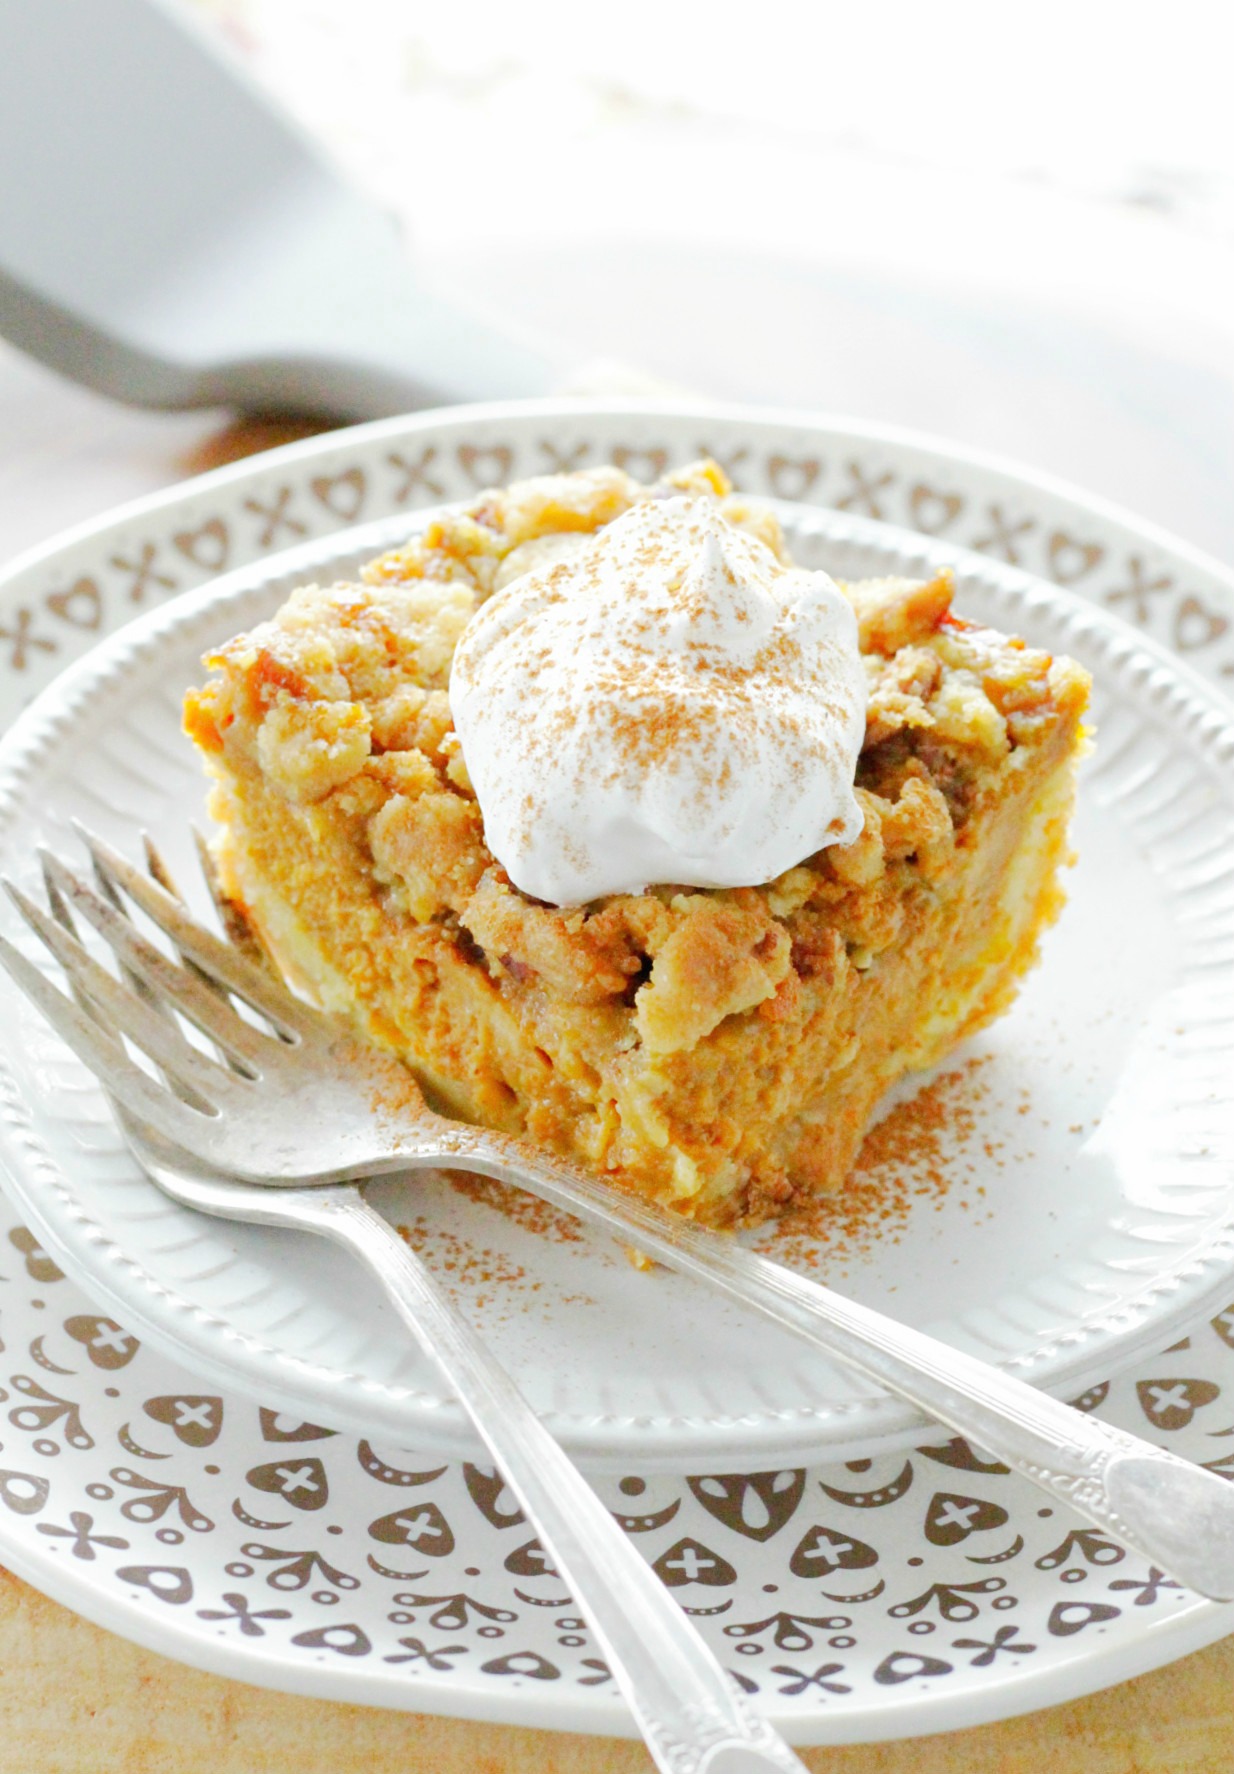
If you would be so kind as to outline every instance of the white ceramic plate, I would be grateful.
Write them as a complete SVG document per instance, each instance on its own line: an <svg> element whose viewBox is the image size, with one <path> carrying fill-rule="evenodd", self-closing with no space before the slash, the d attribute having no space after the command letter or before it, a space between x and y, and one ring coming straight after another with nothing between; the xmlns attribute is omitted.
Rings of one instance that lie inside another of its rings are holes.
<svg viewBox="0 0 1234 1774"><path fill-rule="evenodd" d="M381 473L433 499L546 465L611 456L647 473L708 446L756 491L797 497L783 508L798 555L847 574L955 565L962 609L1081 657L1096 670L1101 747L1085 782L1071 905L1017 1009L964 1055L956 1140L940 1154L956 1186L902 1230L826 1265L855 1294L1056 1389L1077 1390L1228 1292L1234 1212L1230 1088L1234 983L1234 713L1201 679L1081 598L1056 592L992 553L1015 553L1038 521L991 498L983 553L802 502L823 487L823 432L746 416L532 407L402 421L304 445L158 501L17 571L7 592L27 659L40 647L32 609L68 622L103 624L102 562L129 576L131 591L173 590L175 558L226 567L245 512L257 520L258 553L306 529L309 498L341 523L372 511ZM31 1009L10 992L0 1055L4 1148L14 1194L50 1249L125 1322L177 1352L214 1385L236 1384L299 1414L453 1453L473 1446L466 1422L354 1266L323 1243L202 1220L164 1201L126 1156L97 1088ZM702 1461L751 1465L907 1445L921 1421L786 1338L671 1275L638 1276L602 1243L544 1240L439 1184L383 1185L379 1198L395 1220L423 1219L438 1251L477 1251L462 1287L532 1401L573 1451L601 1467L686 1470ZM70 850L73 814L130 848L144 825L187 870L187 821L202 805L198 766L178 731L178 700L203 648L272 608L299 578L344 570L405 527L402 520L302 545L293 558L253 563L150 614L71 669L6 740L0 764L0 833L8 868L33 882L35 841ZM850 439L837 504L891 516L899 442ZM957 527L965 496L917 471L904 505L928 529ZM1058 526L1045 542L1056 578L1081 579L1104 561L1105 545ZM1166 572L1137 554L1126 566L1147 605L1165 589ZM1225 618L1188 590L1178 623Z"/></svg>
<svg viewBox="0 0 1234 1774"><path fill-rule="evenodd" d="M11 1569L104 1625L172 1655L246 1680L347 1700L595 1732L630 1731L584 1630L548 1575L529 1575L524 1536L473 1472L379 1441L379 1466L424 1477L397 1543L372 1535L400 1498L351 1437L314 1434L174 1366L81 1294L10 1214L1 1221L0 1556ZM788 1469L674 1480L631 1462L622 1481L600 1482L650 1560L660 1566L713 1642L794 1742L843 1742L958 1728L1067 1699L1159 1665L1228 1631L1228 1611L1174 1589L1024 1483L948 1448L949 1457L880 1455L865 1469ZM268 550L409 504L462 495L488 478L626 451L686 452L701 445L723 452L750 488L890 518L1073 583L1081 594L1133 617L1217 686L1234 679L1231 579L1185 549L1062 487L913 438L834 422L792 423L750 412L678 417L612 408L435 415L297 447L124 511L18 563L0 588L0 726L67 663L142 607ZM1084 1400L1102 1414L1191 1458L1227 1471L1234 1375L1234 1305L1222 1309ZM422 1572L406 1585L381 1570Z"/></svg>

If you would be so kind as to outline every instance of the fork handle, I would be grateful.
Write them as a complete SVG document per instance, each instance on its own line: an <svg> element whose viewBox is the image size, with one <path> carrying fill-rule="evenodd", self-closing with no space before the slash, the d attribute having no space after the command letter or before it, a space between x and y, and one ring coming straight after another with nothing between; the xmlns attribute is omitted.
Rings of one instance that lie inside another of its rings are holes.
<svg viewBox="0 0 1234 1774"><path fill-rule="evenodd" d="M986 1450L1204 1596L1234 1602L1234 1487L1212 1473L1039 1391L1011 1374L871 1309L751 1250L737 1238L697 1225L594 1177L579 1166L510 1136L440 1120L430 1162L469 1169L529 1188L553 1205L583 1217L817 1346Z"/></svg>
<svg viewBox="0 0 1234 1774"><path fill-rule="evenodd" d="M278 1218L316 1231L347 1247L370 1267L405 1323L443 1372L513 1491L536 1535L589 1622L658 1767L666 1774L788 1774L806 1774L802 1764L769 1724L753 1711L604 1505L560 1449L491 1352L439 1287L419 1257L354 1187L327 1191L289 1190L271 1191Z"/></svg>

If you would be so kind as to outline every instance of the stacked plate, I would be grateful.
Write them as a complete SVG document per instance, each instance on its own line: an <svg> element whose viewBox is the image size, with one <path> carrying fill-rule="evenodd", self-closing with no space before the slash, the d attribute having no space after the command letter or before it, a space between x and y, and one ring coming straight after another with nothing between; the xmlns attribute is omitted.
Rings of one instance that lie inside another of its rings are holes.
<svg viewBox="0 0 1234 1774"><path fill-rule="evenodd" d="M343 575L441 504L510 478L614 460L642 477L708 452L744 490L777 500L796 556L845 576L954 567L961 610L1081 658L1095 673L1098 741L1083 778L1069 906L1014 1012L923 1082L929 1138L886 1143L896 1170L873 1180L882 1219L767 1246L862 1298L1221 1471L1234 1417L1234 581L1199 555L1068 489L901 434L743 410L570 402L438 412L300 444L133 506L17 564L0 586L0 721L0 834L7 870L36 879L35 842L71 851L74 815L129 850L148 828L185 876L204 791L177 710L205 648L274 609L294 582ZM630 1728L583 1621L434 1375L344 1256L289 1235L202 1221L166 1202L130 1161L95 1084L29 1007L9 992L0 1035L0 1136L9 1200L0 1417L0 1558L42 1588L129 1637L243 1679L378 1704L604 1732ZM374 1198L454 1266L457 1289L523 1387L738 1677L794 1741L843 1741L949 1728L1051 1702L1127 1676L1222 1634L1227 1619L990 1459L676 1276L638 1274L604 1244L460 1195L444 1180L381 1186Z"/></svg>

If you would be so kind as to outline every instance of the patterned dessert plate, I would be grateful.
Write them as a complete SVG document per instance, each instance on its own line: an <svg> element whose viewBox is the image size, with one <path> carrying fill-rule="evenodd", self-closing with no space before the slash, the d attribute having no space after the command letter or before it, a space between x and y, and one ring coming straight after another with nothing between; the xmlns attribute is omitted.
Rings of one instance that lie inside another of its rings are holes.
<svg viewBox="0 0 1234 1774"><path fill-rule="evenodd" d="M577 1731L634 1735L581 1615L490 1468L317 1427L204 1381L134 1335L67 1278L0 1197L0 1562L91 1619L164 1654L239 1679L318 1697ZM1067 1699L1172 1659L1229 1631L1230 1609L1198 1600L1007 1470L936 1432L919 1448L844 1465L600 1477L600 1492L728 1668L793 1742L846 1742L953 1729ZM1084 1400L1109 1418L1222 1471L1234 1471L1234 1306Z"/></svg>
<svg viewBox="0 0 1234 1774"><path fill-rule="evenodd" d="M0 594L14 683L38 679L98 638L10 733L0 753L0 837L7 867L35 883L34 843L72 850L72 815L130 848L144 826L188 874L187 823L203 806L197 763L178 731L178 700L206 646L261 617L304 577L340 575L408 527L407 511L535 470L611 458L646 473L709 449L749 490L778 498L797 556L845 575L955 567L962 610L1084 659L1095 672L1100 746L1084 780L1071 904L1016 1010L889 1115L844 1217L768 1240L783 1259L821 1268L853 1293L1056 1390L1080 1392L1234 1293L1234 1130L1229 1088L1234 1029L1234 711L1211 680L1229 676L1228 583L1185 551L1057 490L904 440L739 412L568 406L500 407L397 421L298 446L143 503L17 565ZM175 1354L215 1391L238 1388L289 1414L449 1456L473 1450L462 1415L345 1255L287 1234L204 1221L166 1202L129 1160L96 1086L28 1006L9 991L0 1042L0 1134L11 1194L49 1252L129 1331ZM923 1434L919 1418L781 1335L668 1274L633 1274L620 1254L541 1211L435 1180L384 1184L376 1197L448 1273L555 1432L578 1454L608 1472L741 1469L902 1449ZM1186 663L1104 607L1171 622ZM157 602L138 622L102 639L134 607Z"/></svg>

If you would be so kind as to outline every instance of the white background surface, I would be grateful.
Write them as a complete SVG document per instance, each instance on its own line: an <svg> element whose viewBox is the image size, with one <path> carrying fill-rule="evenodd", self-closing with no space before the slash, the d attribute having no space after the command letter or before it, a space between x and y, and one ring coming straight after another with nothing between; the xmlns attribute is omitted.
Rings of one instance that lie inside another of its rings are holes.
<svg viewBox="0 0 1234 1774"><path fill-rule="evenodd" d="M280 95L407 224L415 250L444 283L532 330L644 367L706 395L810 407L916 427L1007 454L1114 498L1229 560L1234 546L1234 144L1221 6L1190 1L1162 9L1049 0L1029 11L948 0L806 7L777 0L737 13L632 0L619 11L554 3L411 7L384 0L217 0L210 7Z"/></svg>
<svg viewBox="0 0 1234 1774"><path fill-rule="evenodd" d="M1234 555L1234 160L1222 7L1208 0L1155 8L1048 0L1027 11L948 0L805 8L778 0L739 13L631 0L617 12L547 0L459 7L394 0L195 0L196 6L374 196L403 217L416 255L438 281L518 325L638 366L704 395L774 402L912 426L1008 455L1115 499L1229 561ZM185 451L217 421L131 414L62 384L0 349L0 555L8 556L71 521L185 472Z"/></svg>

